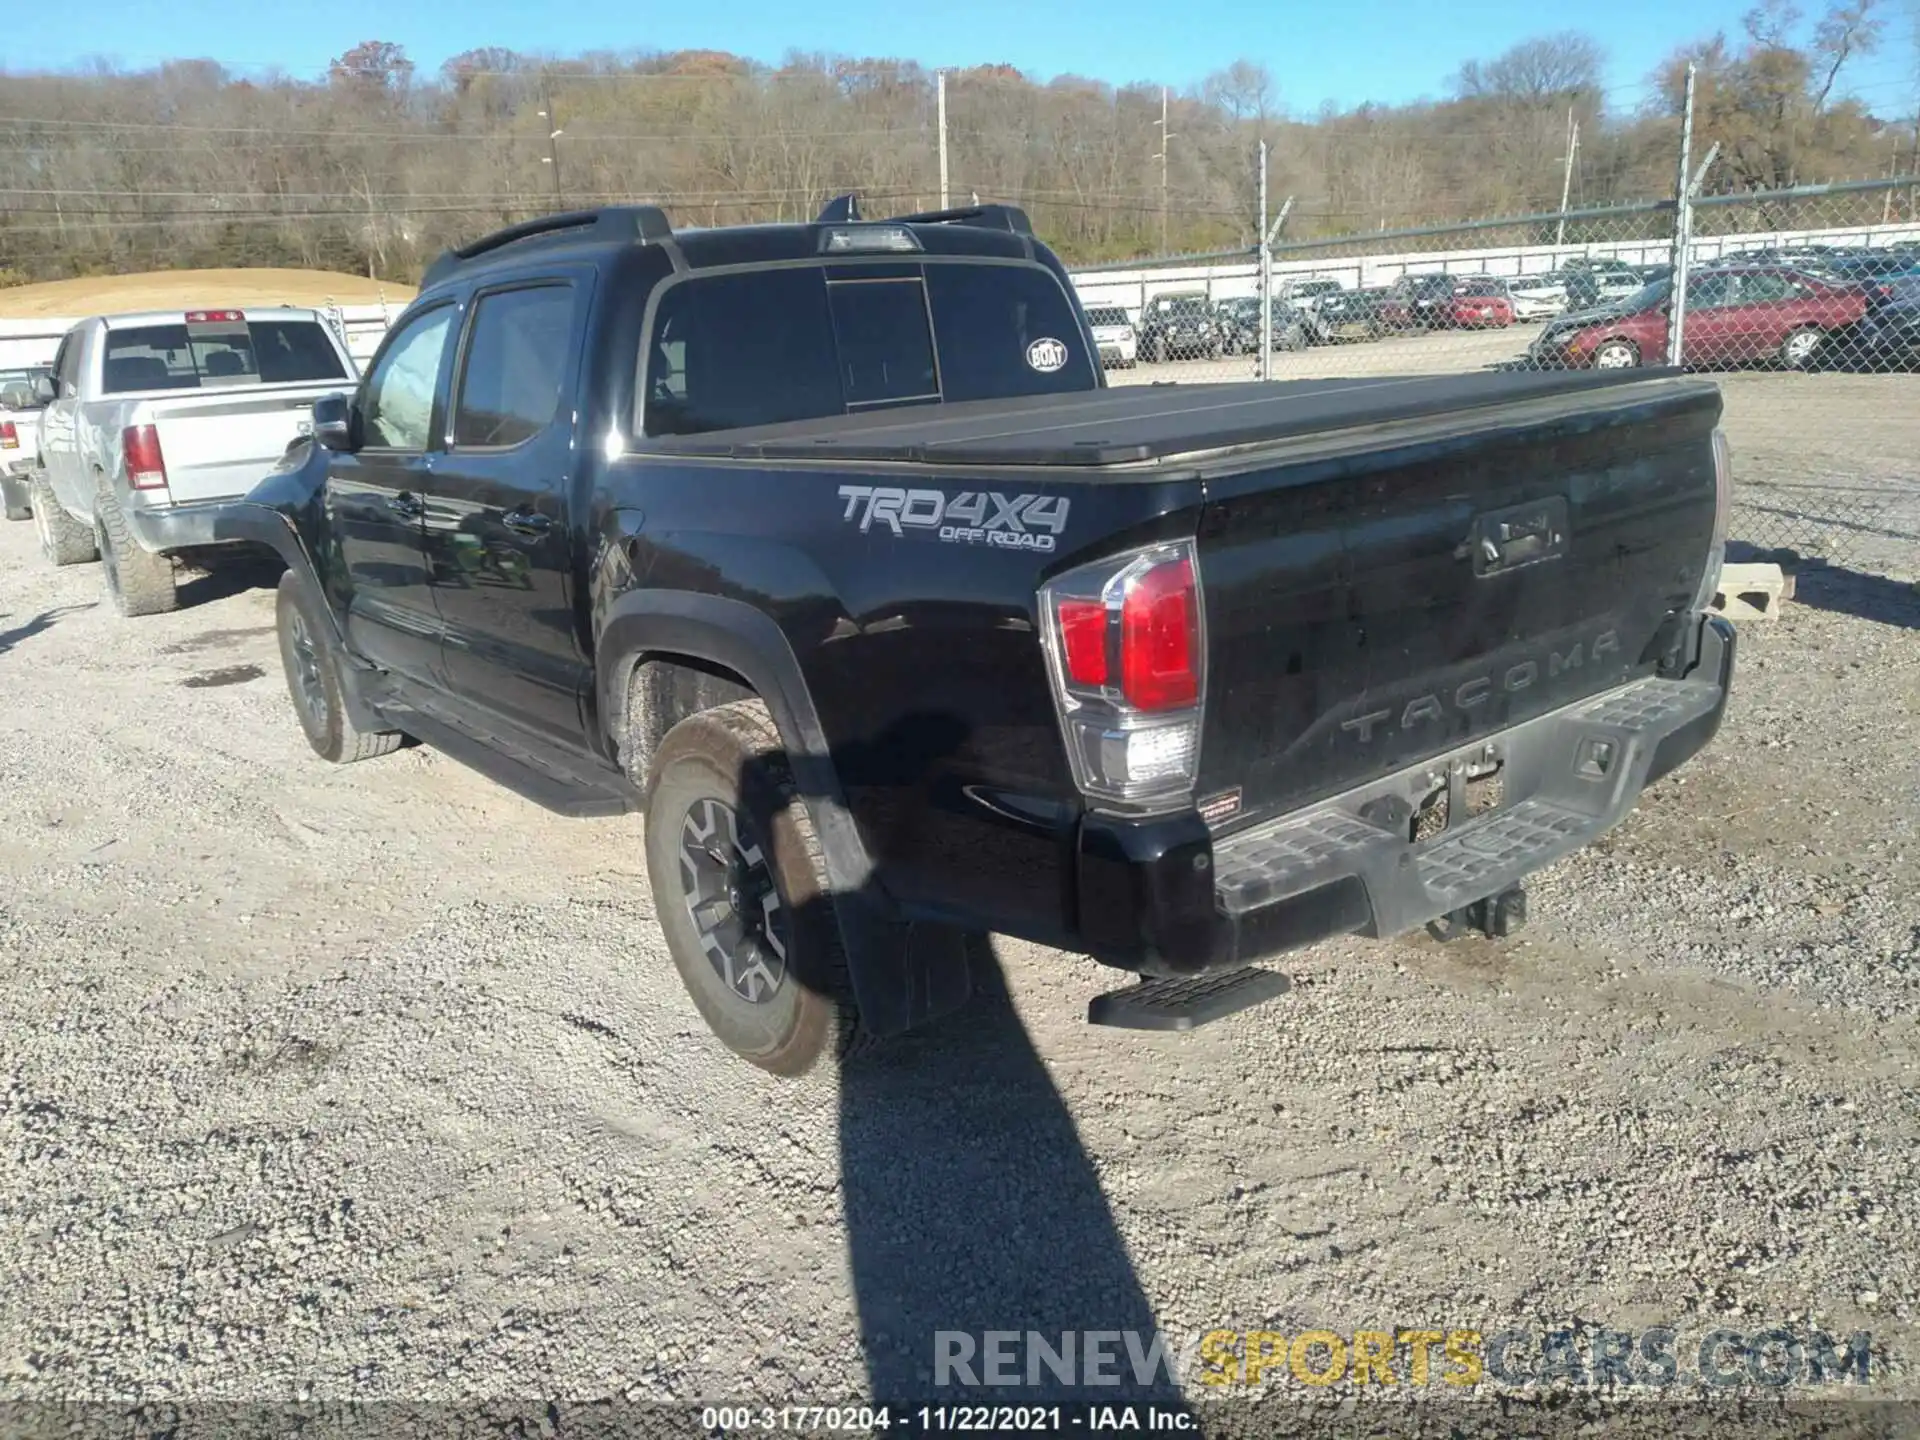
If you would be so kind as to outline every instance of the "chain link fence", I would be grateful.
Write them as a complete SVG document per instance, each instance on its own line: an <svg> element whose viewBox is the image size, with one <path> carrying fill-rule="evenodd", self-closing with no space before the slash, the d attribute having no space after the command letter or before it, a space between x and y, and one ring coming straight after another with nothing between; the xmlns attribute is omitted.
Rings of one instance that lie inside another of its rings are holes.
<svg viewBox="0 0 1920 1440"><path fill-rule="evenodd" d="M1720 378L1739 465L1734 537L1749 552L1910 576L1920 572L1920 212L1912 178L1693 200L1683 230L1675 201L1571 211L1273 244L1268 258L1246 251L1077 269L1074 276L1114 384L1428 375L1478 370L1633 368L1679 363Z"/></svg>

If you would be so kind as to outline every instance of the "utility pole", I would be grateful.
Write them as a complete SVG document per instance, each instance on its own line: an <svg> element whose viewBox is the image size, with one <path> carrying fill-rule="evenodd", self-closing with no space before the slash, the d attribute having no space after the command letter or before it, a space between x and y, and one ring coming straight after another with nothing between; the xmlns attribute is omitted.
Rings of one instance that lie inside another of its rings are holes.
<svg viewBox="0 0 1920 1440"><path fill-rule="evenodd" d="M1568 116L1568 147L1563 178L1563 188L1560 206L1560 216L1556 232L1556 247L1564 245L1565 225L1565 216L1570 202L1571 186L1579 140L1579 128L1571 105Z"/></svg>
<svg viewBox="0 0 1920 1440"><path fill-rule="evenodd" d="M1676 208L1674 225L1672 286L1668 319L1667 363L1677 367L1682 363L1684 329L1689 272L1692 210L1690 189L1692 185L1691 156L1697 65L1690 61L1686 70L1681 137L1676 187Z"/></svg>
<svg viewBox="0 0 1920 1440"><path fill-rule="evenodd" d="M559 126L547 82L543 77L541 91L543 108L536 113L549 125L549 134L547 138L548 154L543 161L551 167L554 197L556 209L564 210L563 196L556 140L564 132Z"/></svg>
<svg viewBox="0 0 1920 1440"><path fill-rule="evenodd" d="M1169 133L1169 88L1162 86L1162 113L1158 126L1161 133L1161 150L1153 158L1160 160L1160 250L1163 255L1168 252L1168 155L1170 138L1176 138Z"/></svg>
<svg viewBox="0 0 1920 1440"><path fill-rule="evenodd" d="M947 77L944 69L936 73L937 92L938 147L939 165L939 209L943 211L950 208L949 191L948 135L946 102L947 88Z"/></svg>

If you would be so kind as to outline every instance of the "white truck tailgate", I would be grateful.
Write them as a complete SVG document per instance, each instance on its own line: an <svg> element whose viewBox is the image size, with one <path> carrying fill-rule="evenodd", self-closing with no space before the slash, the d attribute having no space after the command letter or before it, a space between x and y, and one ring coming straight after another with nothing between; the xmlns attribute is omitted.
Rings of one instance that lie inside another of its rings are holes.
<svg viewBox="0 0 1920 1440"><path fill-rule="evenodd" d="M326 391L304 388L297 393L239 396L211 404L200 401L176 411L164 403L156 407L155 419L172 499L180 503L244 496L265 476L297 436L310 432L312 401Z"/></svg>

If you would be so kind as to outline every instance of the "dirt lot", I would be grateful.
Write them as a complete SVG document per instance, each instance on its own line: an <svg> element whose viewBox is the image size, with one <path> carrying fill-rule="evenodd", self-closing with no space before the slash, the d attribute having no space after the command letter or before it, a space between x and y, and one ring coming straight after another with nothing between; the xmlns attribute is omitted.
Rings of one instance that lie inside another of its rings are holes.
<svg viewBox="0 0 1920 1440"><path fill-rule="evenodd" d="M158 1398L752 1397L783 1402L927 1391L937 1330L1302 1330L1676 1327L1683 1387L1705 1331L1870 1333L1871 1392L1919 1399L1920 1215L1914 1204L1920 1143L1920 596L1873 574L1809 578L1781 620L1749 627L1730 720L1706 757L1655 790L1616 835L1536 882L1532 930L1509 942L1334 943L1287 959L1292 995L1183 1038L1088 1029L1083 1006L1107 979L1090 961L1001 942L1005 994L883 1057L782 1085L726 1059L704 1035L660 948L634 820L569 822L546 815L425 749L333 770L306 751L282 690L269 589L200 580L177 615L121 623L103 603L97 566L49 570L18 523L0 527L0 1063L0 1396ZM1914 465L1904 381L1850 410L1878 430L1801 444L1797 474ZM1734 443L1785 468L1795 427L1758 421L1824 377L1735 377Z"/></svg>
<svg viewBox="0 0 1920 1440"><path fill-rule="evenodd" d="M343 305L378 303L383 298L398 310L416 293L410 286L329 271L244 267L229 269L163 271L46 282L0 289L0 319L64 318L115 312L207 306L319 305L331 300Z"/></svg>

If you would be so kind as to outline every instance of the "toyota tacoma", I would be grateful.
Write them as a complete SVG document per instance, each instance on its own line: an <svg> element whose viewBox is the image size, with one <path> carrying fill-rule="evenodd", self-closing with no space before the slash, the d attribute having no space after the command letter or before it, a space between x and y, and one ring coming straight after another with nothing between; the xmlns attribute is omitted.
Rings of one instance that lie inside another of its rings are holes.
<svg viewBox="0 0 1920 1440"><path fill-rule="evenodd" d="M492 235L436 261L355 391L316 403L312 432L222 525L285 556L278 630L293 708L314 751L335 763L383 755L413 736L554 811L584 816L645 812L645 859L668 951L703 1018L733 1052L780 1074L953 1010L967 998L971 937L995 931L1090 955L1134 977L1088 1006L1095 1023L1181 1029L1274 996L1286 978L1258 962L1332 936L1510 931L1524 916L1524 877L1596 838L1715 734L1728 695L1735 636L1710 610L1731 492L1716 386L1668 371L1109 388L1068 276L1017 208L991 205L875 221L844 197L814 223L677 231L650 206L553 215Z"/></svg>

